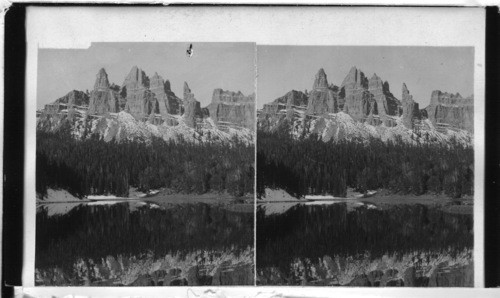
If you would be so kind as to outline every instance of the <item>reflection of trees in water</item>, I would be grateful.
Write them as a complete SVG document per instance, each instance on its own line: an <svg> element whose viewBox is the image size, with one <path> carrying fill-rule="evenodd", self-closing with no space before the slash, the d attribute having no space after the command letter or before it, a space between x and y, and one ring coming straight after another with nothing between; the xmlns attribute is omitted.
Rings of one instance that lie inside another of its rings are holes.
<svg viewBox="0 0 500 298"><path fill-rule="evenodd" d="M179 253L183 254L197 250L223 250L233 247L237 250L253 245L253 214L231 212L220 207L202 204L179 205L167 210L144 208L131 212L127 204L117 204L109 206L80 206L63 215L48 217L46 210L37 213L36 250L36 268L42 268L54 266L70 267L77 258L99 259L107 256L128 255L135 255L151 251L157 256L163 256L168 253Z"/></svg>
<svg viewBox="0 0 500 298"><path fill-rule="evenodd" d="M337 204L326 206L297 206L280 215L265 216L263 211L259 210L257 214L257 264L258 268L277 266L286 272L293 258L306 258L315 259L328 255L336 255L351 256L364 253L368 251L372 259L381 257L385 254L398 253L402 254L417 251L438 251L447 250L450 246L454 252L461 251L465 248L471 248L473 244L473 220L471 215L455 214L446 213L435 208L431 208L421 205L408 205L396 206L387 210L376 210L364 208L358 208L349 213L345 204Z"/></svg>

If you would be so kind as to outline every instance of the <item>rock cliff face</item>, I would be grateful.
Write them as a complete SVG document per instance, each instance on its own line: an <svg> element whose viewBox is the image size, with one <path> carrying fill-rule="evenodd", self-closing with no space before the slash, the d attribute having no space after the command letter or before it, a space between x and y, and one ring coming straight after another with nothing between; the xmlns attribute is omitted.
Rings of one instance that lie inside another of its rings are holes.
<svg viewBox="0 0 500 298"><path fill-rule="evenodd" d="M417 140L424 142L445 141L454 138L465 144L470 144L473 130L473 98L463 98L458 94L443 93L439 91L433 92L430 105L424 109L420 109L419 104L414 100L405 84L403 84L401 101L391 93L389 83L374 73L369 80L363 72L353 66L339 87L329 83L325 71L321 68L315 76L312 90L308 93L293 90L267 104L257 113L258 123L258 128L265 131L277 131L283 129L289 130L297 138L307 137L312 134L316 135L327 141L331 139L337 140L341 139L377 137L385 140L394 139L397 135L410 142Z"/></svg>
<svg viewBox="0 0 500 298"><path fill-rule="evenodd" d="M405 83L403 83L402 88L402 104L403 114L402 112L403 124L408 128L413 128L414 126L414 119L417 119L421 117L419 108L419 104L414 101L412 95L410 95L409 91Z"/></svg>
<svg viewBox="0 0 500 298"><path fill-rule="evenodd" d="M69 109L70 108L74 106L87 106L89 103L89 97L85 92L81 91L73 90L64 96L56 100L55 103L60 103L67 104Z"/></svg>
<svg viewBox="0 0 500 298"><path fill-rule="evenodd" d="M307 114L321 115L327 113L334 113L338 112L337 93L330 89L328 85L327 76L322 68L321 68L315 76L315 80L313 84L313 88L309 94L307 110Z"/></svg>
<svg viewBox="0 0 500 298"><path fill-rule="evenodd" d="M136 66L134 66L129 73L123 82L121 94L126 100L125 110L131 114L137 119L143 119L153 113L159 113L159 105L153 93L149 90L150 80L142 70Z"/></svg>
<svg viewBox="0 0 500 298"><path fill-rule="evenodd" d="M98 114L115 113L119 112L119 94L115 91L111 89L109 83L107 74L103 67L101 68L96 76L96 80L94 86L94 90L90 94L88 114Z"/></svg>
<svg viewBox="0 0 500 298"><path fill-rule="evenodd" d="M388 116L399 116L400 110L400 102L390 92L388 82L384 83L380 77L375 74L368 80L362 71L353 66L341 85L341 95L345 96L344 111L350 115L355 119L360 121L368 119L374 119L370 116L378 115L381 121L388 126L393 126L394 124Z"/></svg>
<svg viewBox="0 0 500 298"><path fill-rule="evenodd" d="M177 97L171 90L169 81L164 81L162 77L156 73L151 77L150 84L150 91L154 94L157 101L158 102L159 112L165 120L167 119L169 114L178 115L184 111L181 108L183 107L182 100Z"/></svg>
<svg viewBox="0 0 500 298"><path fill-rule="evenodd" d="M345 95L343 110L356 120L360 121L366 118L366 117L377 113L377 103L373 95L368 90L368 80L362 71L358 70L356 67L352 67L340 86L342 95Z"/></svg>
<svg viewBox="0 0 500 298"><path fill-rule="evenodd" d="M203 117L201 108L199 103L194 97L194 95L186 82L184 82L183 100L184 112L183 118L186 124L190 127L196 127L196 119Z"/></svg>
<svg viewBox="0 0 500 298"><path fill-rule="evenodd" d="M86 123L90 121L99 121L105 124L111 121L123 118L125 122L133 122L123 114L129 115L138 124L146 121L154 125L162 125L161 129L169 127L178 126L174 135L180 130L184 136L187 131L191 131L190 136L196 135L193 131L199 132L198 139L211 139L211 133L205 138L202 131L214 131L213 139L222 139L226 135L238 134L245 140L254 128L255 118L255 95L246 96L239 92L225 91L221 89L215 89L212 100L209 106L202 108L186 82L185 82L182 99L177 97L171 89L169 80L164 80L157 72L150 78L140 67L134 66L125 78L121 86L111 84L104 68L99 70L91 93L73 90L66 95L47 105L41 110L37 112L37 128L45 130L53 130L61 126L64 121L68 121L73 125L80 125L75 122ZM87 135L78 128L75 128L75 135ZM233 130L226 129L223 134L218 128L233 128ZM119 140L128 136L120 136Z"/></svg>
<svg viewBox="0 0 500 298"><path fill-rule="evenodd" d="M288 107L295 106L307 106L308 104L308 95L300 91L292 90L287 93L283 96L275 100L274 103L284 104Z"/></svg>
<svg viewBox="0 0 500 298"><path fill-rule="evenodd" d="M280 110L284 108L292 110L293 106L304 107L308 107L308 95L300 91L292 90L287 93L283 96L276 99L273 102L263 105L263 113L276 113Z"/></svg>
<svg viewBox="0 0 500 298"><path fill-rule="evenodd" d="M400 115L400 105L399 101L394 97L390 91L388 82L383 82L381 78L374 74L370 79L368 84L368 88L369 92L373 95L377 103L378 111L379 116L383 117L387 115L396 116Z"/></svg>
<svg viewBox="0 0 500 298"><path fill-rule="evenodd" d="M437 90L432 92L430 105L424 109L427 111L428 117L434 125L441 126L449 126L455 128L464 129L472 133L474 129L474 116L473 118L474 110L474 101L472 95L471 97L463 98L459 93L453 94Z"/></svg>
<svg viewBox="0 0 500 298"><path fill-rule="evenodd" d="M209 116L220 126L228 125L233 126L235 125L254 130L255 116L255 95L253 94L246 96L239 91L238 92L226 91L219 88L214 90L211 103L207 107Z"/></svg>

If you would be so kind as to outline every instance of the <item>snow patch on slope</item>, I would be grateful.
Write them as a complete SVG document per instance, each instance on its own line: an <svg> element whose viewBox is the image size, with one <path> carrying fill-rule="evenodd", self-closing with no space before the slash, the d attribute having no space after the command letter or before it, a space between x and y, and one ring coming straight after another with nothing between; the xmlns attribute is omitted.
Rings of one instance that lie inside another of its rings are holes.
<svg viewBox="0 0 500 298"><path fill-rule="evenodd" d="M248 145L254 143L254 132L245 128L237 129L229 127L224 131L219 129L210 118L205 119L201 128L194 128L190 127L183 121L182 116L178 118L178 125L170 126L166 122L160 125L156 125L149 122L144 122L136 120L132 115L123 110L114 117L108 117L104 119L95 119L91 120L91 133L97 133L103 140L108 141L115 140L119 142L123 140L135 141L139 140L149 142L153 136L168 141L179 141L181 138L186 141L196 143L214 142L227 143L232 142L234 137ZM101 128L99 122L105 120L105 126Z"/></svg>
<svg viewBox="0 0 500 298"><path fill-rule="evenodd" d="M343 112L333 114L329 114L324 116L311 118L311 123L309 132L305 134L307 136L313 133L318 134L325 141L346 139L347 140L356 140L354 139L366 140L372 137L380 139L384 141L394 140L399 137L405 142L414 144L423 143L445 143L455 139L460 143L464 145L471 145L473 141L473 135L464 130L443 129L439 131L432 125L431 121L427 119L422 121L425 129L419 130L408 129L404 125L401 117L393 117L397 125L391 127L384 124L376 126L354 120L351 116ZM303 119L297 119L294 123L300 123ZM301 134L299 131L293 134L297 136ZM303 123L298 126L304 127Z"/></svg>
<svg viewBox="0 0 500 298"><path fill-rule="evenodd" d="M277 189L265 188L265 193L262 199L263 201L272 202L294 201L298 201L300 200L290 195L289 193L282 189Z"/></svg>

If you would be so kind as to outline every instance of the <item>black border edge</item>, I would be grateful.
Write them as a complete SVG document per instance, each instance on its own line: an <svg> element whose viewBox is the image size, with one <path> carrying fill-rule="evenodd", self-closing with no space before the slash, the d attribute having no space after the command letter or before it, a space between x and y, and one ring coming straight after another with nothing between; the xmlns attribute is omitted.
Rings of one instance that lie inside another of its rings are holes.
<svg viewBox="0 0 500 298"><path fill-rule="evenodd" d="M4 104L3 177L3 211L2 252L2 297L12 297L14 293L13 286L22 285L23 247L23 197L24 166L25 106L25 84L26 62L26 29L25 25L26 13L26 5L13 4L5 14L4 41Z"/></svg>
<svg viewBox="0 0 500 298"><path fill-rule="evenodd" d="M499 287L500 285L500 212L500 158L499 154L500 150L500 101L498 97L499 93L500 79L500 12L498 7L486 7L485 64L485 81L486 85L485 92L485 160L484 179L485 185L484 210L485 218L484 237L485 287Z"/></svg>

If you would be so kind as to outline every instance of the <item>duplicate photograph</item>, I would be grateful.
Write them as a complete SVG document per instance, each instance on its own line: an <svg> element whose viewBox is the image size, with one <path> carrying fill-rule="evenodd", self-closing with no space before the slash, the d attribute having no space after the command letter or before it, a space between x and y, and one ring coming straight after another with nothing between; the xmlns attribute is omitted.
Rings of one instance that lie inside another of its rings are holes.
<svg viewBox="0 0 500 298"><path fill-rule="evenodd" d="M92 43L88 49L38 49L36 145L36 207L35 284L39 286L155 286L254 285L255 94L255 43L152 43L138 42L134 43Z"/></svg>
<svg viewBox="0 0 500 298"><path fill-rule="evenodd" d="M258 45L257 116L257 216L256 262L257 285L347 286L364 287L474 287L473 245L474 141L474 47L334 46L276 46Z"/></svg>

